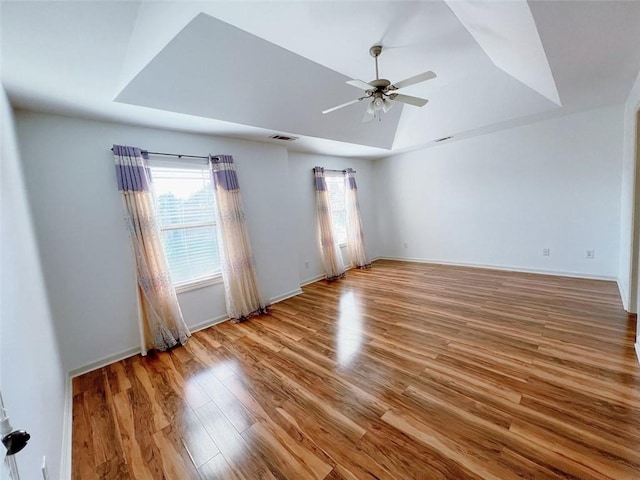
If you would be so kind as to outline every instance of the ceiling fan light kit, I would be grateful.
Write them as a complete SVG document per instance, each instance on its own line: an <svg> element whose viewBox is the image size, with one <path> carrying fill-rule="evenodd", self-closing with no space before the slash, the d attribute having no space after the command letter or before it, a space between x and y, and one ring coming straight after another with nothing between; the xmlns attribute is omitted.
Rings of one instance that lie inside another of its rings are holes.
<svg viewBox="0 0 640 480"><path fill-rule="evenodd" d="M425 106L428 100L403 94L395 93L395 91L405 87L426 81L436 77L434 72L428 71L393 84L387 79L379 79L378 60L383 48L381 45L373 45L369 51L370 55L374 57L376 74L376 79L368 83L361 80L354 79L346 82L348 84L365 91L365 95L359 98L331 108L323 111L322 114L327 114L342 108L359 102L365 99L371 99L363 118L363 122L368 122L377 117L380 122L382 113L386 113L391 109L393 105L392 101L395 101L419 107Z"/></svg>

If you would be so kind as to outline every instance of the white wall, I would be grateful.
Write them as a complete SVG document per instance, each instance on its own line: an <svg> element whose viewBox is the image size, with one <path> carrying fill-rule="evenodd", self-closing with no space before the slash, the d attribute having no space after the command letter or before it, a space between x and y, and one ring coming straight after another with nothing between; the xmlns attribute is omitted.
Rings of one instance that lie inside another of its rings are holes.
<svg viewBox="0 0 640 480"><path fill-rule="evenodd" d="M454 142L377 161L376 169L381 255L391 257L503 267L588 276L617 278L619 261L620 207L623 107L608 107ZM585 251L595 249L595 259L585 259ZM543 248L550 248L550 257L541 256Z"/></svg>
<svg viewBox="0 0 640 480"><path fill-rule="evenodd" d="M620 261L618 281L625 309L633 313L637 312L638 298L638 251L640 247L639 236L640 225L635 225L634 212L640 211L640 196L636 195L637 177L638 173L636 165L636 120L638 109L640 105L640 74L634 84L625 103L624 110L624 123L623 156L621 194L621 226L620 249Z"/></svg>
<svg viewBox="0 0 640 480"><path fill-rule="evenodd" d="M111 144L133 145L155 151L202 155L224 153L234 155L259 276L266 296L272 299L292 294L299 290L294 223L290 211L291 199L287 172L288 160L285 148L275 145L153 129L20 111L17 115L18 134L23 155L25 174L52 311L60 336L63 363L66 369L72 371L125 352L134 353L139 346L136 310L134 261L124 222L120 195L117 191ZM180 294L179 299L187 324L192 328L225 315L222 284Z"/></svg>
<svg viewBox="0 0 640 480"><path fill-rule="evenodd" d="M65 375L60 359L37 248L15 139L12 113L3 89L0 88L1 142L0 173L0 354L0 388L14 428L27 430L31 435L31 440L25 449L16 456L22 479L43 478L39 472L42 456L46 455L51 480L59 478L61 469L63 426L65 410Z"/></svg>
<svg viewBox="0 0 640 480"><path fill-rule="evenodd" d="M267 296L274 300L297 292L299 284L323 275L318 246L311 167L318 165L333 169L356 168L368 255L372 258L380 256L547 271L567 274L617 278L620 259L620 201L622 178L622 107L610 107L524 126L375 161L288 152L282 146L26 112L17 113L18 133L43 269L65 369L75 370L138 348L133 257L123 218L110 149L112 143L135 145L152 150L197 154L230 153L235 157L259 273ZM221 284L178 295L188 325L195 328L226 315ZM585 259L585 250L595 250L595 259ZM550 257L542 257L543 247L551 249Z"/></svg>
<svg viewBox="0 0 640 480"><path fill-rule="evenodd" d="M356 172L356 181L358 188L358 194L365 238L365 248L370 259L378 256L378 247L376 225L376 217L373 161L364 159L344 158L294 152L289 152L289 187L295 200L292 204L296 227L297 250L300 281L303 284L311 280L321 277L324 273L319 247L316 215L315 198L312 169L316 166L320 166L330 169L342 170L346 168L353 168ZM347 251L343 249L345 264L349 263Z"/></svg>

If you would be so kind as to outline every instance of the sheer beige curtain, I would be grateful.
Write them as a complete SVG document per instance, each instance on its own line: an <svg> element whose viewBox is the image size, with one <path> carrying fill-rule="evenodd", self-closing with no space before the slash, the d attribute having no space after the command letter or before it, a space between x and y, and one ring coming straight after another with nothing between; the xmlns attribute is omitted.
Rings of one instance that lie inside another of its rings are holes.
<svg viewBox="0 0 640 480"><path fill-rule="evenodd" d="M159 230L156 223L154 201L150 189L151 183L145 155L139 148L115 145L113 149L116 168L118 187L122 195L127 223L135 254L141 329L141 344L143 356L151 349L164 351L179 344L185 344L190 333L183 319L174 288L171 282Z"/></svg>
<svg viewBox="0 0 640 480"><path fill-rule="evenodd" d="M323 167L316 167L313 169L316 195L316 206L321 254L326 275L327 280L336 280L344 276L345 271L338 245L335 239L331 217L328 191Z"/></svg>
<svg viewBox="0 0 640 480"><path fill-rule="evenodd" d="M233 158L228 155L210 156L210 161L215 191L219 223L218 233L222 250L221 260L226 302L228 314L233 322L239 322L247 319L252 316L267 313L269 306L262 296L259 288L252 249L250 242L236 173Z"/></svg>
<svg viewBox="0 0 640 480"><path fill-rule="evenodd" d="M368 259L366 252L359 204L357 194L357 188L354 169L345 169L345 205L347 216L347 231L348 243L347 247L351 260L357 268L365 269L371 267L371 263Z"/></svg>

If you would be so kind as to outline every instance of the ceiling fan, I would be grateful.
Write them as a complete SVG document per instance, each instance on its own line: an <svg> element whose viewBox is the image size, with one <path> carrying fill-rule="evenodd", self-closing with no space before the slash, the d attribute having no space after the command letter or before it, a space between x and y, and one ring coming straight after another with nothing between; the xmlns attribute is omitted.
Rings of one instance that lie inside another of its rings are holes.
<svg viewBox="0 0 640 480"><path fill-rule="evenodd" d="M392 107L392 101L395 101L420 107L425 106L428 100L412 96L396 93L396 90L429 80L435 78L436 74L432 71L428 71L393 84L388 79L379 79L378 66L378 56L382 53L382 45L375 45L370 48L369 53L375 58L376 79L368 83L356 79L347 81L346 83L360 89L365 90L365 95L359 98L323 111L322 113L326 114L369 98L373 99L367 108L362 122L368 122L377 117L379 119L382 112L387 113Z"/></svg>

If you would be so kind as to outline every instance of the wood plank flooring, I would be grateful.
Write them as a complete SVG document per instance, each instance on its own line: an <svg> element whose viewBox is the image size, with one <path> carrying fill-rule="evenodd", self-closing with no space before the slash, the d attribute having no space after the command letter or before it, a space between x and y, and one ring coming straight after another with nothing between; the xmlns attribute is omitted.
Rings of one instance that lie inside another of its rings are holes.
<svg viewBox="0 0 640 480"><path fill-rule="evenodd" d="M243 480L266 479L545 479L640 479L640 370L634 352L635 318L623 312L615 283L611 282L378 260L369 271L349 271L345 279L331 284L321 281L304 288L303 294L275 305L272 314L238 325L224 323L194 334L186 346L144 358L136 356L74 379L73 414L73 478L79 480L104 479L216 479Z"/></svg>

